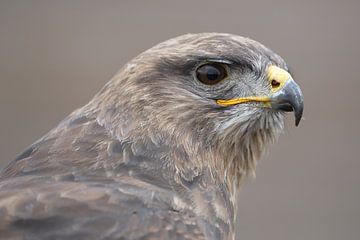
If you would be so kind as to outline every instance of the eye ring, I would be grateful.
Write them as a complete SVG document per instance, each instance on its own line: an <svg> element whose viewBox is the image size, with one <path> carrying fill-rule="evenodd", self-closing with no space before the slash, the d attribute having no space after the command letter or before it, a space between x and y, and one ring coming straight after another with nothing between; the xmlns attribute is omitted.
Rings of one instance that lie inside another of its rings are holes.
<svg viewBox="0 0 360 240"><path fill-rule="evenodd" d="M198 67L196 70L196 76L197 80L204 84L209 85L213 85L217 84L227 77L228 75L226 67L222 64L220 63L208 63Z"/></svg>

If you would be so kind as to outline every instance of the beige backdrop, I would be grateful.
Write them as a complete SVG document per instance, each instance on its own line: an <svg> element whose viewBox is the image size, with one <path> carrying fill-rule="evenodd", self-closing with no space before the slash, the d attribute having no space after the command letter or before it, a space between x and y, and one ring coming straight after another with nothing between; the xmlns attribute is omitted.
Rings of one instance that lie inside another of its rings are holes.
<svg viewBox="0 0 360 240"><path fill-rule="evenodd" d="M360 171L359 142L360 38L360 0L287 1L283 0L263 1L171 1L144 0L110 1L72 1L0 0L0 161L2 166L28 145L52 128L71 111L87 102L116 72L120 66L139 53L159 42L184 33L212 31L233 33L253 38L263 43L284 57L291 66L296 80L302 87L305 99L305 118L298 128L293 127L293 117L289 115L286 133L281 138L279 143L271 147L259 166L256 179L248 181L242 191L237 232L238 239L255 240L269 239L316 240L360 239Z"/></svg>

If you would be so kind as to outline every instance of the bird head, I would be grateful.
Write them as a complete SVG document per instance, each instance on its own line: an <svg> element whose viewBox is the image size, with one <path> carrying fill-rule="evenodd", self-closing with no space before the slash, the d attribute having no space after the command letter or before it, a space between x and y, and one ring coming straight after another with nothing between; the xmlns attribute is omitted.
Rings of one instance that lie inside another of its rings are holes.
<svg viewBox="0 0 360 240"><path fill-rule="evenodd" d="M141 54L124 66L99 95L103 95L100 106L103 124L109 127L118 138L131 138L131 134L148 138L156 145L166 144L170 146L181 147L193 164L193 168L208 166L225 178L240 179L249 172L253 172L257 161L267 144L275 140L282 131L284 123L283 117L285 112L293 111L295 116L295 125L299 124L303 110L303 97L300 89L293 79L284 60L279 56L261 44L251 39L229 34L204 33L202 34L187 34L161 43ZM178 168L183 169L185 159L178 159Z"/></svg>

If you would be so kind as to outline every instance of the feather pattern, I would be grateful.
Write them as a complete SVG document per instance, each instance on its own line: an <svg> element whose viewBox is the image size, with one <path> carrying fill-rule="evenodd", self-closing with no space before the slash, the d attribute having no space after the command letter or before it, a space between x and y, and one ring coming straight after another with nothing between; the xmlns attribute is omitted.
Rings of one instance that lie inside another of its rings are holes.
<svg viewBox="0 0 360 240"><path fill-rule="evenodd" d="M154 47L135 58L123 67L119 72L88 104L72 113L56 127L20 155L2 170L0 177L0 236L9 239L234 239L234 229L237 195L239 187L246 176L255 171L256 164L267 144L276 140L283 128L283 113L249 103L227 108L216 105L215 99L266 93L270 90L264 74L266 65L273 64L286 68L284 61L277 55L255 41L230 34L203 34L190 34L169 40ZM194 77L196 66L212 59L221 59L232 64L229 79L218 86L210 87L201 85Z"/></svg>

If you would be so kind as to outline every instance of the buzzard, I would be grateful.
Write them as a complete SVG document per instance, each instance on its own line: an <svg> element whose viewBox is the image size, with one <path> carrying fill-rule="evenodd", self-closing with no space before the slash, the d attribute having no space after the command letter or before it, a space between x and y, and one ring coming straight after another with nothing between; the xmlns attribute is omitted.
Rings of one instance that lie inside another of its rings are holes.
<svg viewBox="0 0 360 240"><path fill-rule="evenodd" d="M72 113L57 126L27 149L0 172L0 239L87 239L234 239L237 200L239 187L248 174L252 174L266 145L274 141L282 131L284 112L294 111L296 126L302 117L303 99L299 86L294 82L283 59L261 44L250 39L230 34L204 33L185 35L165 41L144 52L126 64L112 80L86 105Z"/></svg>

